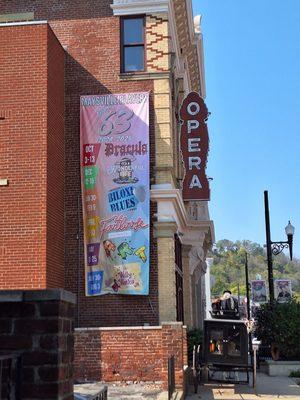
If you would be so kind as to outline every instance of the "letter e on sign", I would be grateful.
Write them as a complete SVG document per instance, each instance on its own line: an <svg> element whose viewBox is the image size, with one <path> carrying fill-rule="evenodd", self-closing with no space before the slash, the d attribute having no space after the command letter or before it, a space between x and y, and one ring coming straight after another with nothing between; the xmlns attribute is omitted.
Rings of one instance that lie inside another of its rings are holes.
<svg viewBox="0 0 300 400"><path fill-rule="evenodd" d="M206 168L209 145L209 139L206 121L209 115L207 108L203 99L195 92L191 92L184 100L180 109L181 127L180 143L185 172L182 189L183 200L187 201L192 200L210 200L210 194L209 183L206 176Z"/></svg>

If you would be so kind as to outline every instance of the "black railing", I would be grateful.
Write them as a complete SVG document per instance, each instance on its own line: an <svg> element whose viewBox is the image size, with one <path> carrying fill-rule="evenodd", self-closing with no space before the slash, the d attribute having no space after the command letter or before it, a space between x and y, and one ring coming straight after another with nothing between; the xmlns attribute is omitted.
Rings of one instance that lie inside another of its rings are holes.
<svg viewBox="0 0 300 400"><path fill-rule="evenodd" d="M21 373L21 358L20 354L0 354L0 400L21 400L21 384L22 380Z"/></svg>
<svg viewBox="0 0 300 400"><path fill-rule="evenodd" d="M261 345L260 345L258 349L258 356L262 361L272 359L271 350L271 346Z"/></svg>
<svg viewBox="0 0 300 400"><path fill-rule="evenodd" d="M172 357L168 358L168 399L171 400L173 394L175 390L175 361L174 356L170 356Z"/></svg>
<svg viewBox="0 0 300 400"><path fill-rule="evenodd" d="M93 400L107 400L108 396L107 395L108 390L106 385L96 396L96 397L93 398Z"/></svg>
<svg viewBox="0 0 300 400"><path fill-rule="evenodd" d="M257 366L259 370L261 363L262 362L263 362L267 360L271 360L272 359L271 350L271 346L261 345L260 345L258 349L257 356Z"/></svg>

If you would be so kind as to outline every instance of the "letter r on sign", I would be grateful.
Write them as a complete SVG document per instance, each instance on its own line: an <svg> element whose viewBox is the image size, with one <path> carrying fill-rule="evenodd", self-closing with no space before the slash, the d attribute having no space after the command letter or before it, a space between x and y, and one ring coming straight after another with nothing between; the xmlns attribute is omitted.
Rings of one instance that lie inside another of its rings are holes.
<svg viewBox="0 0 300 400"><path fill-rule="evenodd" d="M200 170L200 167L201 161L200 157L189 157L189 170L192 170L193 168L194 167L199 170Z"/></svg>

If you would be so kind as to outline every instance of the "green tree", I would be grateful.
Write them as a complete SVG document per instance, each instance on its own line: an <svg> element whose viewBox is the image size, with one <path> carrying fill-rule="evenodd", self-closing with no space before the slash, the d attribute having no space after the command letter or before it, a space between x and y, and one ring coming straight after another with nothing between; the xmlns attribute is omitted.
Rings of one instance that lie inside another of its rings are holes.
<svg viewBox="0 0 300 400"><path fill-rule="evenodd" d="M249 280L255 280L258 273L263 279L267 280L268 276L266 258L267 258L265 248L258 244L249 240L235 241L224 239L217 242L211 253L214 261L211 269L211 273L215 278L215 283L212 288L212 295L218 295L222 294L224 290L229 289L235 294L237 294L239 284L240 294L245 295L246 291L245 282L245 250L249 255L248 260ZM273 257L274 279L291 279L293 292L296 298L300 298L300 260L295 258L292 262L283 252L279 255Z"/></svg>

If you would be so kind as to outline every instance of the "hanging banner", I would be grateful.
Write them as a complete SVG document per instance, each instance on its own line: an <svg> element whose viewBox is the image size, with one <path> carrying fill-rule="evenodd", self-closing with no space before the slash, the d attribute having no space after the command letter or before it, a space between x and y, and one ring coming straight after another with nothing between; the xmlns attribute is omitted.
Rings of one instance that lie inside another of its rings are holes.
<svg viewBox="0 0 300 400"><path fill-rule="evenodd" d="M150 206L149 171L149 93L127 93L123 94L98 96L82 96L80 100L81 148L81 172L84 230L86 295L93 296L111 293L116 294L145 295L149 294L149 226Z"/></svg>
<svg viewBox="0 0 300 400"><path fill-rule="evenodd" d="M282 303L289 302L292 298L292 289L291 280L283 279L277 279L274 281L275 291L275 298L277 302Z"/></svg>
<svg viewBox="0 0 300 400"><path fill-rule="evenodd" d="M266 281L264 280L254 280L252 281L251 282L251 298L253 302L258 303L263 303L267 302L267 296L266 285Z"/></svg>
<svg viewBox="0 0 300 400"><path fill-rule="evenodd" d="M183 200L187 201L192 200L210 200L210 192L208 180L206 176L206 166L209 147L209 139L206 121L209 115L207 108L203 99L195 92L191 92L184 100L180 109L181 127L181 135L180 140L182 157L184 163L185 173L182 190Z"/></svg>

